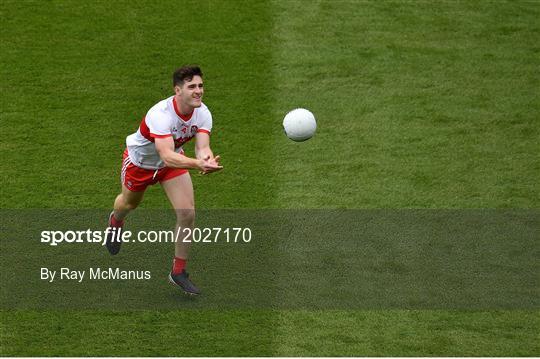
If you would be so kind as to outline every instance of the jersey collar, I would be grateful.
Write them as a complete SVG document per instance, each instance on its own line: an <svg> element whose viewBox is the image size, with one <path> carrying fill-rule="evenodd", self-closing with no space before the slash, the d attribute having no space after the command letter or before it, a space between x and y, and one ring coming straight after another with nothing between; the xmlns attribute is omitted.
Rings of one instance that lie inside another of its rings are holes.
<svg viewBox="0 0 540 359"><path fill-rule="evenodd" d="M185 122L189 121L191 118L194 112L194 109L190 114L186 115L182 115L179 111L176 100L176 99L173 95L173 106L174 110L178 117L179 117Z"/></svg>

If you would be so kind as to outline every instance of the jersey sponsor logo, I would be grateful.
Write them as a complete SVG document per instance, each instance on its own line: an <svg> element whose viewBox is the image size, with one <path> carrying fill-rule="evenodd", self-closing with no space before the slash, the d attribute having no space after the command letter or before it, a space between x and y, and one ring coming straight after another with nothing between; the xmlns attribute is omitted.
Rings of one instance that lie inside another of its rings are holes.
<svg viewBox="0 0 540 359"><path fill-rule="evenodd" d="M184 144L190 141L193 137L193 136L191 137L183 137L177 138L174 140L175 144L175 148L179 148L180 147Z"/></svg>

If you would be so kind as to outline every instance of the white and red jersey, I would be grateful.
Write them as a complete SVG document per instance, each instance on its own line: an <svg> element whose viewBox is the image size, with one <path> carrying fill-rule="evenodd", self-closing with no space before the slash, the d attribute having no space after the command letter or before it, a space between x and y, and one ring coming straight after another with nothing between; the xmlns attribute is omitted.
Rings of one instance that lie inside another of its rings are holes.
<svg viewBox="0 0 540 359"><path fill-rule="evenodd" d="M165 167L164 163L161 159L155 147L155 138L159 138L172 137L175 144L175 152L179 153L183 153L182 146L194 137L197 132L204 132L210 134L212 127L212 117L210 112L206 105L202 104L200 108L195 108L192 114L185 116L180 114L174 96L171 96L153 106L142 120L138 130L126 138L126 143L129 156L132 163L141 168L155 170Z"/></svg>

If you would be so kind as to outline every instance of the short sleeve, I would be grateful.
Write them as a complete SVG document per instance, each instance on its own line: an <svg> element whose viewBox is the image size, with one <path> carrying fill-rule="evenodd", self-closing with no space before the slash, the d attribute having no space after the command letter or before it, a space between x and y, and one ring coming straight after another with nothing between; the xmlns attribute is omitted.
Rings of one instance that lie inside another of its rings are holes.
<svg viewBox="0 0 540 359"><path fill-rule="evenodd" d="M145 121L150 133L150 136L154 138L162 138L172 136L172 125L170 117L165 113L161 111L149 111L146 117Z"/></svg>
<svg viewBox="0 0 540 359"><path fill-rule="evenodd" d="M201 132L210 134L212 130L212 116L209 110L207 108L203 113L202 111L200 124L197 131L199 133Z"/></svg>

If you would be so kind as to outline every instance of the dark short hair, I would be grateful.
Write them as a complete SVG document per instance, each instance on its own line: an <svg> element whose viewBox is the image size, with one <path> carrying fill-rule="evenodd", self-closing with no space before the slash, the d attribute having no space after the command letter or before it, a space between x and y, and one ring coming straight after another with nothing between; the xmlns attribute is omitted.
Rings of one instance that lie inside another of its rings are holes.
<svg viewBox="0 0 540 359"><path fill-rule="evenodd" d="M199 66L193 65L188 65L180 68L176 70L173 74L173 87L177 85L181 87L185 81L191 81L194 76L200 76L202 79L203 75Z"/></svg>

